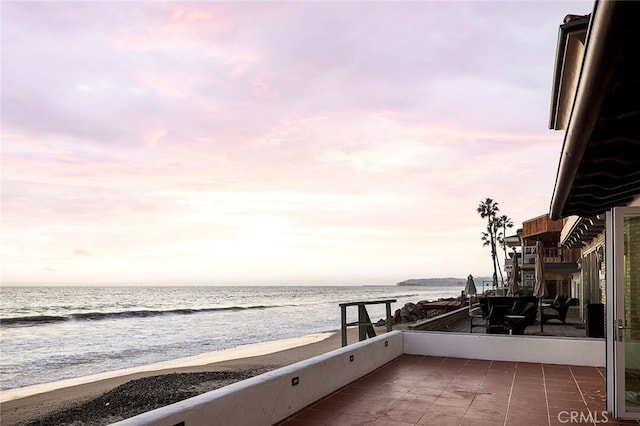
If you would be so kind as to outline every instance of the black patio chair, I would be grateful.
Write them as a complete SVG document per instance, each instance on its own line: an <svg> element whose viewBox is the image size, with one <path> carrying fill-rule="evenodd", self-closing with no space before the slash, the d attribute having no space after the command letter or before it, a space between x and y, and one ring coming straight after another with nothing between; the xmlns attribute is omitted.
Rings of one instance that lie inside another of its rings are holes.
<svg viewBox="0 0 640 426"><path fill-rule="evenodd" d="M490 307L490 312L486 322L486 334L509 334L510 329L505 323L505 315L508 315L510 312L510 307L506 305L494 305Z"/></svg>
<svg viewBox="0 0 640 426"><path fill-rule="evenodd" d="M479 306L474 306L470 305L469 313L470 323L470 332L473 333L473 327L484 327L486 323L487 318L484 314L482 308ZM474 322L474 320L480 320L480 323Z"/></svg>
<svg viewBox="0 0 640 426"><path fill-rule="evenodd" d="M510 334L519 335L523 335L527 327L533 323L537 314L537 304L528 301L527 303L511 312L511 314L505 317L505 326L510 332Z"/></svg>
<svg viewBox="0 0 640 426"><path fill-rule="evenodd" d="M567 298L565 301L558 305L553 304L545 309L546 311L551 310L557 311L553 313L546 313L544 311L541 319L543 324L554 320L559 321L563 324L566 324L566 318L568 311L570 307L578 304L578 299L574 298Z"/></svg>

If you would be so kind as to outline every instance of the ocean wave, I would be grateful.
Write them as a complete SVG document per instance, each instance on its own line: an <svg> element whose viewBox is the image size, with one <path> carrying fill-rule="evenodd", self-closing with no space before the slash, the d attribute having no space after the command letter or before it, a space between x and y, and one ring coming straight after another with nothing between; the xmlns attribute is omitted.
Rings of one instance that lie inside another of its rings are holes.
<svg viewBox="0 0 640 426"><path fill-rule="evenodd" d="M266 309L279 307L279 305L257 305L253 306L238 306L207 308L159 310L142 310L111 312L97 312L75 313L61 316L41 315L18 317L0 318L0 327L23 326L34 326L67 321L96 321L110 319L117 319L143 317L150 317L168 315L187 315L211 312L234 311L243 311L257 309Z"/></svg>
<svg viewBox="0 0 640 426"><path fill-rule="evenodd" d="M36 316L16 317L8 318L4 318L0 319L0 326L21 325L31 324L34 325L44 324L67 321L69 318L65 316L57 316L40 315Z"/></svg>

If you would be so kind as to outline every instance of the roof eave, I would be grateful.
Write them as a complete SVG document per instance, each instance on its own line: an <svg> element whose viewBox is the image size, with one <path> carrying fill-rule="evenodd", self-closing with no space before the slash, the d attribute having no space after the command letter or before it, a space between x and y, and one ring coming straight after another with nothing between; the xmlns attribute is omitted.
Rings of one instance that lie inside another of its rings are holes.
<svg viewBox="0 0 640 426"><path fill-rule="evenodd" d="M553 76L552 89L549 124L550 129L558 130L564 128L560 123L559 117L560 113L562 96L567 96L563 93L567 90L563 85L563 76L566 71L566 67L571 66L566 63L570 47L569 37L573 34L586 32L589 23L590 15L581 16L571 15L567 15L563 24L559 26L558 41L556 49L556 57Z"/></svg>
<svg viewBox="0 0 640 426"><path fill-rule="evenodd" d="M550 216L553 220L563 218L563 210L578 170L604 102L605 94L612 83L616 67L610 65L619 59L621 50L615 42L617 35L615 26L610 24L620 12L620 2L611 1L605 2L596 2L587 34L584 59L579 79L570 119L565 136L553 194L550 207Z"/></svg>

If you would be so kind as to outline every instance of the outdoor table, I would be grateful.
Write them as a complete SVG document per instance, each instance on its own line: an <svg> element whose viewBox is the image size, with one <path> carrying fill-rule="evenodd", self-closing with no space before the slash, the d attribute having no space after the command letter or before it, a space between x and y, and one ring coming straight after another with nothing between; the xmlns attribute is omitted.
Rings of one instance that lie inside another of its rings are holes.
<svg viewBox="0 0 640 426"><path fill-rule="evenodd" d="M523 315L505 315L504 318L506 323L510 323L524 320L527 318ZM510 330L510 334L512 334L512 330Z"/></svg>
<svg viewBox="0 0 640 426"><path fill-rule="evenodd" d="M540 331L543 332L543 325L544 309L550 307L551 307L551 303L541 303L540 308L540 320L541 326Z"/></svg>

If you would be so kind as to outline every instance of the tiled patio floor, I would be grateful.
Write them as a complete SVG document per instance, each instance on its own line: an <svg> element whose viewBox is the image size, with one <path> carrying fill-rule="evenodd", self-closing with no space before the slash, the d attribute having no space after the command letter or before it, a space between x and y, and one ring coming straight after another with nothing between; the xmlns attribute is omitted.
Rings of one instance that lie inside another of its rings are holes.
<svg viewBox="0 0 640 426"><path fill-rule="evenodd" d="M490 361L449 358L403 355L385 366L313 404L279 424L289 426L312 425L432 425L436 426L461 425L479 426L492 425L509 425L528 426L582 424L599 424L618 425L638 425L640 422L614 420L609 413L605 413L605 386L604 369L592 367ZM571 422L572 413L575 421Z"/></svg>

